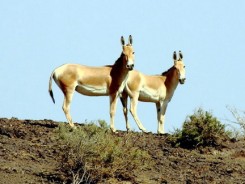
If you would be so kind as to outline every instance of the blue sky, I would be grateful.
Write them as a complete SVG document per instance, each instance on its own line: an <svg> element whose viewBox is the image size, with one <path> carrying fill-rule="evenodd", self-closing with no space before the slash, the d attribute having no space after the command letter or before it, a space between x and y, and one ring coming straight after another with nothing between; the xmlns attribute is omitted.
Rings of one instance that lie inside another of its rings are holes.
<svg viewBox="0 0 245 184"><path fill-rule="evenodd" d="M174 50L182 50L186 67L186 83L178 86L168 107L166 115L165 128L168 132L176 128L180 128L187 115L191 115L196 108L201 107L211 112L221 120L232 117L226 107L228 105L244 110L245 77L244 73L245 65L244 55L245 33L245 1L210 1L183 1L179 0L153 1L144 0L140 1L114 1L110 0L100 1L71 1L57 0L49 1L45 0L39 1L26 0L20 1L9 0L0 2L0 79L1 83L0 92L0 117L27 119L51 119L59 121L66 121L61 107L63 102L63 95L57 86L53 82L53 88L56 104L53 103L48 93L48 80L53 69L65 63L77 63L94 66L100 66L113 63L119 57L121 50L120 38L122 34L127 40L129 34L133 35L133 44L135 51L135 69L147 74L159 74L168 69L173 65L172 55ZM109 97L88 97L75 93L70 111L75 122L91 121L101 119L106 120L109 124ZM145 128L156 133L157 127L155 104L141 102L138 106L138 114ZM125 131L125 123L121 105L118 100L115 127ZM136 124L129 114L132 128L138 131Z"/></svg>

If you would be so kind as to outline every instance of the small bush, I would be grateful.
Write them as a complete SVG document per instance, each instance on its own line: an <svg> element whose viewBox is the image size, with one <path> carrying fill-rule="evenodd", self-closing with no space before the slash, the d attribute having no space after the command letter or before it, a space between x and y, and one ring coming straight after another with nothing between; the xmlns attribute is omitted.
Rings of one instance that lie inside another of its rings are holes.
<svg viewBox="0 0 245 184"><path fill-rule="evenodd" d="M225 125L224 125L216 118L209 112L203 110L203 109L199 108L199 109L195 111L193 115L188 116L183 125L182 130L179 129L175 130L175 132L171 138L171 142L176 146L180 146L186 148L195 148L201 146L216 146L220 145L222 140L227 139L228 137L229 132L225 131Z"/></svg>
<svg viewBox="0 0 245 184"><path fill-rule="evenodd" d="M231 113L235 120L235 121L228 120L230 121L228 122L235 124L239 126L239 129L235 128L234 127L233 134L236 134L235 137L240 138L245 138L245 111L237 110L236 108L227 106L228 109Z"/></svg>
<svg viewBox="0 0 245 184"><path fill-rule="evenodd" d="M140 149L135 145L135 141L132 136L132 134L128 134L121 136L116 135L111 133L108 127L103 121L99 121L99 126L92 124L87 125L71 130L65 126L60 126L59 131L61 140L62 138L66 143L67 146L64 149L65 151L63 156L62 169L64 173L68 173L68 177L70 177L70 180L74 180L74 178L84 178L84 181L79 183L86 183L85 179L93 183L100 181L106 180L106 178L110 178L123 179L125 180L133 178L133 170L137 168L138 169L144 169L151 165L151 158L148 152L144 151Z"/></svg>

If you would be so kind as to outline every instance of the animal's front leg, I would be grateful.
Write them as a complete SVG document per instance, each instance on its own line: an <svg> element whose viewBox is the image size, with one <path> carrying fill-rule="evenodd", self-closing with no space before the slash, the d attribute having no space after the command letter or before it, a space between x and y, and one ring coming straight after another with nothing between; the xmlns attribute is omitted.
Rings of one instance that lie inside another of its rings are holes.
<svg viewBox="0 0 245 184"><path fill-rule="evenodd" d="M157 110L158 127L157 133L159 134L163 134L165 133L164 128L165 112L166 114L167 103L161 102L160 102L156 104Z"/></svg>
<svg viewBox="0 0 245 184"><path fill-rule="evenodd" d="M112 132L116 132L115 126L114 125L114 121L116 109L117 101L117 95L111 95L110 98L110 128Z"/></svg>

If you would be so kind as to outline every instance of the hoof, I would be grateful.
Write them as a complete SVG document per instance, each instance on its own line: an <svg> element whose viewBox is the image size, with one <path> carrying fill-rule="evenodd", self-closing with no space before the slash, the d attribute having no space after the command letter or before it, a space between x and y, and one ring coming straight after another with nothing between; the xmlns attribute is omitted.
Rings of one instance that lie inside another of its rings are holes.
<svg viewBox="0 0 245 184"><path fill-rule="evenodd" d="M69 123L69 125L70 127L75 129L76 127L74 123Z"/></svg>
<svg viewBox="0 0 245 184"><path fill-rule="evenodd" d="M77 131L77 127L75 125L71 126L73 125L67 125L68 130L71 132L75 131L76 129Z"/></svg>
<svg viewBox="0 0 245 184"><path fill-rule="evenodd" d="M118 131L114 131L113 133L112 131L112 134L117 135L119 135L119 132Z"/></svg>
<svg viewBox="0 0 245 184"><path fill-rule="evenodd" d="M147 129L142 129L142 132L148 134L151 132L146 130Z"/></svg>
<svg viewBox="0 0 245 184"><path fill-rule="evenodd" d="M118 134L118 131L115 129L110 129L113 134Z"/></svg>
<svg viewBox="0 0 245 184"><path fill-rule="evenodd" d="M158 135L163 136L167 136L171 134L160 132L158 132Z"/></svg>

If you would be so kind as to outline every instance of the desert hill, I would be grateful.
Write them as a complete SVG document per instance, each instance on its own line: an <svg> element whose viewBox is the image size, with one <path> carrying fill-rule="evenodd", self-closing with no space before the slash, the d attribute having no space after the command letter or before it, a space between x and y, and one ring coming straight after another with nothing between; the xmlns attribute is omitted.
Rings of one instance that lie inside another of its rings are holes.
<svg viewBox="0 0 245 184"><path fill-rule="evenodd" d="M164 183L189 183L245 183L245 140L239 140L228 141L218 147L208 147L200 149L186 149L178 147L173 147L169 141L169 135L162 136L153 134L133 133L120 132L117 134L113 134L105 128L96 127L91 125L77 125L77 130L71 130L68 126L63 123L55 122L51 120L25 120L1 118L0 121L0 184L43 183L80 183L112 183L149 183L153 184ZM82 129L83 133L78 132ZM86 135L84 132L90 132ZM93 127L92 131L89 127Z"/></svg>

